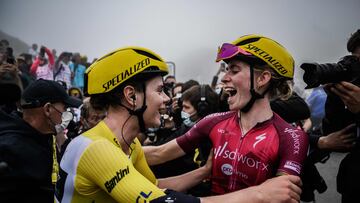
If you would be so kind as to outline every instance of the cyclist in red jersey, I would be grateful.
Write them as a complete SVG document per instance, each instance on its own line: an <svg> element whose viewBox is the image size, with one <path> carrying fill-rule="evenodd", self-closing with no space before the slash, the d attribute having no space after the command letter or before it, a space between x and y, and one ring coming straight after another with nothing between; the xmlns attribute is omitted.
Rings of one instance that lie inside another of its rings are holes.
<svg viewBox="0 0 360 203"><path fill-rule="evenodd" d="M106 107L107 111L106 117L94 127L75 138L68 145L60 164L60 178L57 183L56 194L57 199L62 202L132 202L165 203L169 202L178 203L198 203L221 202L225 200L229 203L249 202L258 203L293 203L300 200L300 179L295 176L284 176L269 180L260 185L227 194L199 198L172 190L159 188L171 188L181 191L185 190L208 176L210 163L192 172L165 180L157 180L149 169L145 159L144 154L137 136L141 132L150 127L158 127L160 123L160 115L169 99L163 91L163 75L169 73L165 62L160 56L148 49L139 47L126 47L114 51L95 61L85 74L85 94L91 97L90 101L92 105ZM7 181L0 181L0 203L3 196L1 189L9 185ZM0 111L0 124L10 119ZM3 162L3 153L0 153L0 166L7 164ZM0 152L5 149L0 146Z"/></svg>
<svg viewBox="0 0 360 203"><path fill-rule="evenodd" d="M223 61L227 63L226 73L222 79L224 89L229 95L228 102L230 111L225 113L218 113L207 116L185 134L173 141L157 147L145 147L145 153L149 165L154 165L171 160L195 149L199 143L206 139L210 139L213 145L214 153L212 172L212 193L217 194L222 194L257 185L272 177L289 174L299 176L308 150L308 137L303 131L292 126L271 110L270 100L279 97L286 99L292 95L292 89L289 83L293 78L294 68L294 61L292 57L283 46L269 38L257 35L246 35L231 43L225 43L219 50L216 62Z"/></svg>

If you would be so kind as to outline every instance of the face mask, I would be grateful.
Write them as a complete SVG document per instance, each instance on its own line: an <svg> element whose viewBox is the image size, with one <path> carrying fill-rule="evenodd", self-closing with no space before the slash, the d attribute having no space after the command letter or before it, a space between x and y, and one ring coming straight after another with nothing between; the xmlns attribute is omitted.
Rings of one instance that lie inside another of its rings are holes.
<svg viewBox="0 0 360 203"><path fill-rule="evenodd" d="M183 120L184 125L188 127L191 127L195 125L196 124L195 122L191 120L191 115L183 111L181 113L181 117Z"/></svg>
<svg viewBox="0 0 360 203"><path fill-rule="evenodd" d="M216 94L220 95L220 94L222 90L222 88L216 88L215 90Z"/></svg>
<svg viewBox="0 0 360 203"><path fill-rule="evenodd" d="M61 119L63 121L59 124L56 124L55 126L56 134L58 134L64 132L64 131L67 127L73 118L73 114L71 112L67 111L63 112L62 113Z"/></svg>

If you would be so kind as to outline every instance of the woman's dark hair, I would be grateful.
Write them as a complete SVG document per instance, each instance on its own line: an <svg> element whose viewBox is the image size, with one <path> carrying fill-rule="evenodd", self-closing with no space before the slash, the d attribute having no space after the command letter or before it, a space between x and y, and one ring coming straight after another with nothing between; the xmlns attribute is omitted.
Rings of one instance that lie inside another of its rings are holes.
<svg viewBox="0 0 360 203"><path fill-rule="evenodd" d="M16 66L11 64L4 64L0 65L0 91L2 92L3 96L0 100L0 104L13 103L20 100L21 98L21 93L23 89L22 83L20 77L18 73L18 70Z"/></svg>
<svg viewBox="0 0 360 203"><path fill-rule="evenodd" d="M360 46L360 30L359 28L356 32L351 35L347 43L347 50L350 52L354 52L356 48Z"/></svg>
<svg viewBox="0 0 360 203"><path fill-rule="evenodd" d="M200 115L202 117L204 117L209 114L214 113L219 111L219 96L212 89L209 85L195 85L183 92L182 99L184 101L189 101L191 104L197 111ZM201 96L205 96L205 101L201 101ZM204 95L200 95L203 94L201 93L202 89L200 88L204 88L203 93Z"/></svg>
<svg viewBox="0 0 360 203"><path fill-rule="evenodd" d="M181 91L184 92L188 89L192 87L192 86L199 85L199 82L195 80L191 79L189 80L184 83L183 82L182 89Z"/></svg>

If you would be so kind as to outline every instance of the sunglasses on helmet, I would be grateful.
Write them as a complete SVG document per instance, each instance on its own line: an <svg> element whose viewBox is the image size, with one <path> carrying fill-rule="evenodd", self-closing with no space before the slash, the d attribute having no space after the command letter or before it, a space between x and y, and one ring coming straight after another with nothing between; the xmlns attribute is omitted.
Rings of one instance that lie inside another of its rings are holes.
<svg viewBox="0 0 360 203"><path fill-rule="evenodd" d="M252 54L248 52L247 52L238 46L229 43L225 43L220 47L218 48L217 59L216 57L216 62L220 62L219 61L231 58L239 54L241 54L247 56L252 56Z"/></svg>

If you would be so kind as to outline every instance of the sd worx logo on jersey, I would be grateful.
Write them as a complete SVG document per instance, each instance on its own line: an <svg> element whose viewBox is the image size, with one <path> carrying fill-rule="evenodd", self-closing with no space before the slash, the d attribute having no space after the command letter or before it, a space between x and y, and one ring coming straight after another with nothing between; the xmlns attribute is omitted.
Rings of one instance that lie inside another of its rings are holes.
<svg viewBox="0 0 360 203"><path fill-rule="evenodd" d="M230 151L232 150L227 149L228 142L225 142L224 145L218 147L214 149L214 156L215 160L219 158L226 160L235 160L244 165L250 168L263 171L268 171L269 169L268 170L269 165L263 162L255 157L242 154L237 150L239 149L235 149L235 151ZM232 174L232 167L226 165L222 167L222 169L223 173L227 175Z"/></svg>
<svg viewBox="0 0 360 203"><path fill-rule="evenodd" d="M108 192L110 193L116 185L116 184L122 180L125 176L129 174L129 166L126 166L128 167L124 169L120 169L120 170L116 172L115 176L113 177L104 184Z"/></svg>

